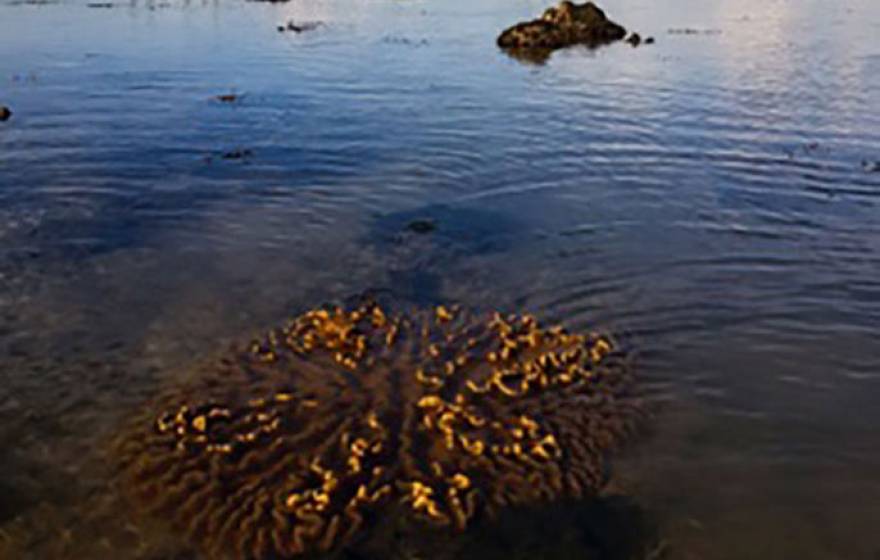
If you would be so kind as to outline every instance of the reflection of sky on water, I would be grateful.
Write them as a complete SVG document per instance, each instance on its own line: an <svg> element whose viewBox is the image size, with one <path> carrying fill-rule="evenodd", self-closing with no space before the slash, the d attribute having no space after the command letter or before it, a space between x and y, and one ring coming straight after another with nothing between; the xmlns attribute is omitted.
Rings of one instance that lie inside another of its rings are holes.
<svg viewBox="0 0 880 560"><path fill-rule="evenodd" d="M862 159L880 159L878 6L874 2L696 0L607 2L608 15L658 42L655 46L557 51L544 67L523 64L498 52L493 43L499 29L543 10L542 1L427 2L293 0L285 5L230 1L121 4L111 9L89 9L81 1L42 6L0 4L0 100L16 112L0 129L0 320L0 343L26 372L33 348L62 361L123 361L126 395L97 369L80 379L53 365L37 375L11 379L17 405L76 425L53 448L40 441L47 434L28 431L21 458L63 465L94 444L92 432L109 431L126 404L147 398L175 364L311 305L372 289L396 291L407 302L451 299L478 306L525 309L581 327L606 326L629 333L644 352L644 375L670 406L660 434L633 465L645 497L669 518L675 532L708 559L759 541L764 558L866 556L873 543L860 532L880 503L875 471L878 293L878 175L863 171ZM426 215L439 223L437 235L399 238L397 230ZM309 34L278 33L275 27L288 21L326 23ZM55 485L18 464L9 467L36 488ZM223 160L222 153L251 149L246 161ZM212 98L231 91L243 96L229 106ZM788 531L810 536L792 544Z"/></svg>

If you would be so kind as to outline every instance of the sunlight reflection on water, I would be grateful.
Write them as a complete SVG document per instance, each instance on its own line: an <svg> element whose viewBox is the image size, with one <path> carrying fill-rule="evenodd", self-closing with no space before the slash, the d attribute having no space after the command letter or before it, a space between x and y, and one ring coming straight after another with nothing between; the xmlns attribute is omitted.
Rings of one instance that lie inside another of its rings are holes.
<svg viewBox="0 0 880 560"><path fill-rule="evenodd" d="M98 557L134 538L122 524L77 522L78 512L110 499L101 447L124 416L168 382L178 367L305 308L375 289L391 293L407 304L454 300L473 307L529 310L576 327L595 325L626 333L638 342L645 384L663 408L652 436L620 465L625 486L659 519L674 558L875 558L880 549L871 521L880 515L875 394L880 386L880 221L880 176L868 164L880 160L879 8L872 2L677 0L663 7L646 0L623 0L604 6L611 16L658 43L637 49L618 44L595 52L575 48L555 53L543 66L522 64L495 49L497 31L544 8L538 1L426 2L307 0L278 4L226 2L114 2L113 8L89 8L82 2L0 4L0 102L15 111L0 131L0 439L9 452L0 457L0 537L27 543L32 557ZM130 546L128 557L172 558L177 545L157 534L148 552ZM395 236L409 219L435 219L438 231L422 236ZM309 33L278 33L276 27L290 21L324 23ZM214 98L230 92L241 96L232 104Z"/></svg>

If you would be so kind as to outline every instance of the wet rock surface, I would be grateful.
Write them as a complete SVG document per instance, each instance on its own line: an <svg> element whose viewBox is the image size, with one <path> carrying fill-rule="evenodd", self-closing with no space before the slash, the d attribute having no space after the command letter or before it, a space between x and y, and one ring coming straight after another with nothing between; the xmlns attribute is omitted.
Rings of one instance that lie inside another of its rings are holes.
<svg viewBox="0 0 880 560"><path fill-rule="evenodd" d="M515 55L522 54L524 58L541 59L536 53L546 53L545 58L553 50L580 44L593 48L624 39L627 34L626 28L609 19L593 1L578 5L566 0L557 6L547 9L540 18L512 26L501 33L497 40L498 47L511 51ZM531 51L527 56L524 51Z"/></svg>

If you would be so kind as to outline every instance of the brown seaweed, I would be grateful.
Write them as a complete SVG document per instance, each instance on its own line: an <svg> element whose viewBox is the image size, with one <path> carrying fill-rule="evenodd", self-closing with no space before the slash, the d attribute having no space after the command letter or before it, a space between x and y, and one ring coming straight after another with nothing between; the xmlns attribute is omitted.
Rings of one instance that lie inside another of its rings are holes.
<svg viewBox="0 0 880 560"><path fill-rule="evenodd" d="M123 431L116 446L121 462L121 485L139 511L166 518L211 557L261 558L294 556L333 549L347 543L384 510L401 508L429 524L463 530L480 514L492 515L507 507L596 495L604 483L606 455L633 433L643 413L626 354L607 335L570 333L560 327L542 328L533 316L478 315L440 306L428 312L391 315L372 302L352 309L313 309L246 346L200 366L189 382L162 395Z"/></svg>

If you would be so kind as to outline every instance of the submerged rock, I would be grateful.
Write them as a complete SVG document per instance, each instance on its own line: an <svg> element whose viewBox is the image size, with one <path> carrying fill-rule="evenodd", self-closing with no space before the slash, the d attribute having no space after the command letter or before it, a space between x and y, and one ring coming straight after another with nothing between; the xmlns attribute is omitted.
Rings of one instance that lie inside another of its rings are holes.
<svg viewBox="0 0 880 560"><path fill-rule="evenodd" d="M221 156L222 159L231 160L239 160L246 159L252 156L252 151L248 149L237 149L225 152Z"/></svg>
<svg viewBox="0 0 880 560"><path fill-rule="evenodd" d="M549 51L578 44L582 44L592 48L624 39L627 33L624 27L608 19L603 11L592 1L577 5L567 0L563 0L558 6L547 9L539 19L520 23L503 31L497 39L498 46L505 49Z"/></svg>
<svg viewBox="0 0 880 560"><path fill-rule="evenodd" d="M377 215L360 242L382 259L383 266L388 272L388 285L381 286L407 302L422 305L431 304L445 300L442 294L444 282L451 272L468 259L507 251L531 237L526 224L506 213L477 206L434 204L412 209Z"/></svg>
<svg viewBox="0 0 880 560"><path fill-rule="evenodd" d="M12 112L8 107L4 106L0 106L0 121L7 121L12 116Z"/></svg>
<svg viewBox="0 0 880 560"><path fill-rule="evenodd" d="M425 234L433 232L437 229L436 223L430 219L415 219L408 223L405 229L408 231L419 234Z"/></svg>

